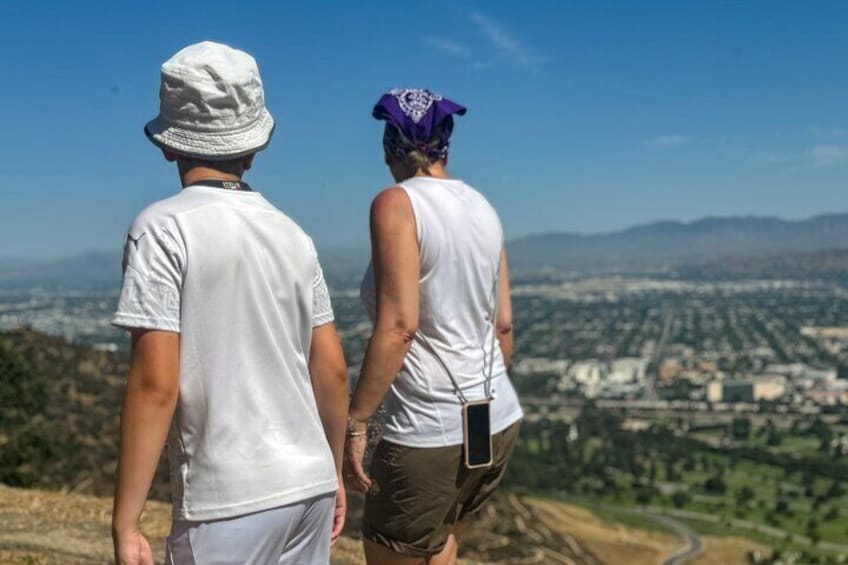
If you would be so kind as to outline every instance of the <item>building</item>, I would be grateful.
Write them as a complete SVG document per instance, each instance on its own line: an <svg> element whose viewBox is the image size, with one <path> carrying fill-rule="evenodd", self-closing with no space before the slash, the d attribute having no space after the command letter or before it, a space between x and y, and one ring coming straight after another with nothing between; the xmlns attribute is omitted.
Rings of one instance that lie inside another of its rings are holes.
<svg viewBox="0 0 848 565"><path fill-rule="evenodd" d="M716 380L708 383L706 397L707 395L707 401L711 403L717 403L722 402L723 396L723 381Z"/></svg>
<svg viewBox="0 0 848 565"><path fill-rule="evenodd" d="M786 386L785 379L779 376L765 376L754 379L753 397L754 401L775 401L780 399L786 393Z"/></svg>
<svg viewBox="0 0 848 565"><path fill-rule="evenodd" d="M743 380L734 379L721 381L712 381L707 386L707 400L712 403L725 402L747 402L774 401L780 399L786 392L785 378L778 376L761 376L753 379Z"/></svg>
<svg viewBox="0 0 848 565"><path fill-rule="evenodd" d="M722 402L754 402L754 383L751 381L732 379L734 380L727 380L722 383Z"/></svg>

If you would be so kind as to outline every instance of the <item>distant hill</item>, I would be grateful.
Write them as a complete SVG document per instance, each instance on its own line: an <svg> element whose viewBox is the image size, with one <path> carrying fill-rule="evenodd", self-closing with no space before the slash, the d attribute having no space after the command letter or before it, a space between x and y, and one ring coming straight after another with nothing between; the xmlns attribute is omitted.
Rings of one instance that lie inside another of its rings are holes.
<svg viewBox="0 0 848 565"><path fill-rule="evenodd" d="M57 260L41 261L18 259L10 259L0 262L0 289L14 289L40 287L53 288L93 288L97 289L116 288L121 282L121 257L120 253L98 252L90 252Z"/></svg>
<svg viewBox="0 0 848 565"><path fill-rule="evenodd" d="M706 218L689 223L666 221L637 226L621 231L599 234L581 234L565 232L531 235L507 242L511 266L517 275L549 270L572 271L576 273L670 271L731 259L770 258L787 254L796 255L848 247L848 214L830 214L799 221L790 221L772 217ZM120 255L116 252L93 252L53 261L0 259L0 290L40 287L53 288L116 288L120 283ZM345 248L323 248L319 249L325 276L333 288L350 288L358 285L370 257L365 245Z"/></svg>
<svg viewBox="0 0 848 565"><path fill-rule="evenodd" d="M528 236L508 242L511 264L520 270L548 268L575 270L614 270L618 271L675 268L735 257L753 257L791 253L809 252L848 246L848 214L820 215L803 221L790 221L769 217L707 218L688 223L665 221L635 227L622 231L593 235L583 235L572 233L554 233Z"/></svg>
<svg viewBox="0 0 848 565"><path fill-rule="evenodd" d="M90 252L56 260L0 259L0 290L15 290L35 288L58 289L113 289L119 287L121 282L121 254L117 252ZM348 288L358 285L370 259L369 253L366 249L352 248L330 248L321 251L320 256L324 273L329 285L334 288Z"/></svg>

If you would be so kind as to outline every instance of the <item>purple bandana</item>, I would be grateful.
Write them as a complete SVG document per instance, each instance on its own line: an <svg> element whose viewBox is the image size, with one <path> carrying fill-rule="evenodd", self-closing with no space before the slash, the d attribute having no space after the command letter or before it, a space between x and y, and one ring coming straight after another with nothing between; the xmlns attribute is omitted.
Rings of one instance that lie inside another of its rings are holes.
<svg viewBox="0 0 848 565"><path fill-rule="evenodd" d="M411 151L417 149L434 159L444 159L447 155L449 140L453 127L453 114L462 115L466 114L466 108L425 89L393 89L381 97L372 112L373 117L387 122L384 138L384 149L393 156L401 158ZM436 146L429 143L438 132L440 139Z"/></svg>

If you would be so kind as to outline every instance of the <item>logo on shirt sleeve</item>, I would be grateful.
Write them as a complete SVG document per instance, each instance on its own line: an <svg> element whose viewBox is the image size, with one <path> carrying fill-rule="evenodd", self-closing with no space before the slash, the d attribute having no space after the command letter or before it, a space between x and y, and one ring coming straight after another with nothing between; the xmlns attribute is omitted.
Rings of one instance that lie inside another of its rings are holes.
<svg viewBox="0 0 848 565"><path fill-rule="evenodd" d="M146 232L142 232L139 236L135 237L131 234L127 234L127 240L124 249L122 264L125 277L130 268L140 273L144 272L144 270L140 268L138 256L139 250L139 243L146 234Z"/></svg>
<svg viewBox="0 0 848 565"><path fill-rule="evenodd" d="M142 232L138 237L133 237L132 234L128 234L127 237L129 242L133 243L133 246L134 244L136 250L138 250L138 245L140 241L146 234L146 232Z"/></svg>

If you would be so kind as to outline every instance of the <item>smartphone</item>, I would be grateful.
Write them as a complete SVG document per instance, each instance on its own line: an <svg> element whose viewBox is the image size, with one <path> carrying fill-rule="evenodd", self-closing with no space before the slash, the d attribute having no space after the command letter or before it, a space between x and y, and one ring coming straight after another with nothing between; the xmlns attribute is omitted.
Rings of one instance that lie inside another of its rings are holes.
<svg viewBox="0 0 848 565"><path fill-rule="evenodd" d="M464 447L465 466L470 469L490 466L493 462L492 451L492 442L490 424L490 400L485 400L463 404Z"/></svg>

